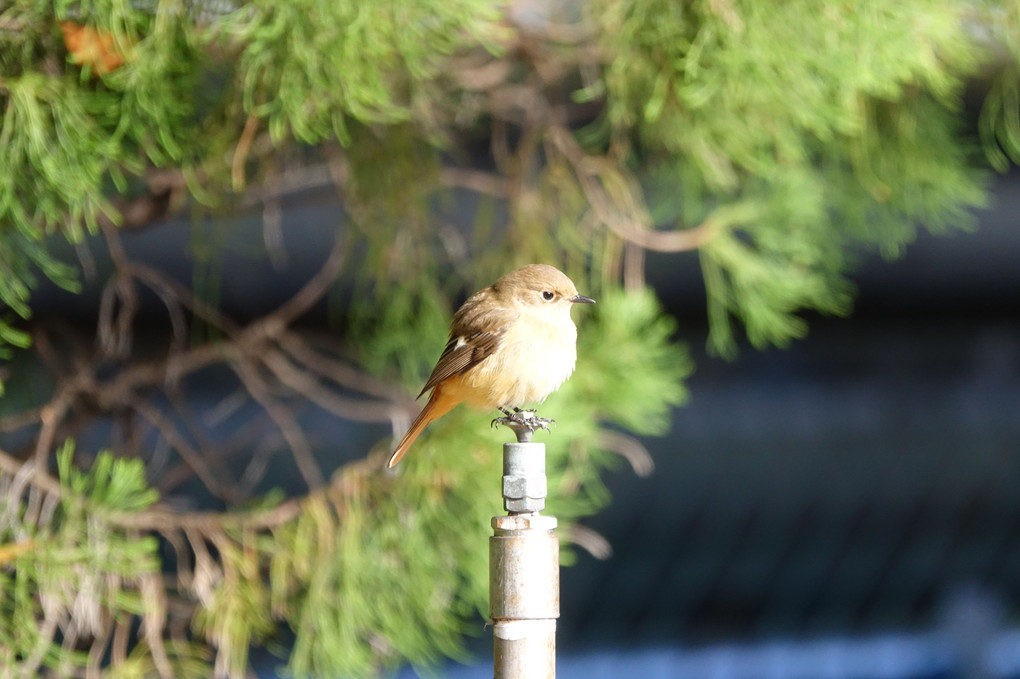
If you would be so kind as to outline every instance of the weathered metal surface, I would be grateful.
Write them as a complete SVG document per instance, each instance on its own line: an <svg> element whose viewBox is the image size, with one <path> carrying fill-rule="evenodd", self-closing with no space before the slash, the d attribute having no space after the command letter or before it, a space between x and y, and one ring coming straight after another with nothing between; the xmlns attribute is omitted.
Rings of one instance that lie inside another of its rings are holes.
<svg viewBox="0 0 1020 679"><path fill-rule="evenodd" d="M529 443L504 443L503 463L502 492L505 510L512 513L539 512L545 508L545 499L547 495L547 481L545 473L545 444L528 442Z"/></svg>
<svg viewBox="0 0 1020 679"><path fill-rule="evenodd" d="M494 517L492 524L495 533L490 539L490 615L494 621L502 619L533 619L556 618L559 614L559 543L553 532L557 520L552 517L530 516L523 522L524 516ZM530 524L523 528L510 528L506 526L521 523Z"/></svg>
<svg viewBox="0 0 1020 679"><path fill-rule="evenodd" d="M555 646L556 620L521 620L498 622L494 623L494 679L553 679L555 675Z"/></svg>

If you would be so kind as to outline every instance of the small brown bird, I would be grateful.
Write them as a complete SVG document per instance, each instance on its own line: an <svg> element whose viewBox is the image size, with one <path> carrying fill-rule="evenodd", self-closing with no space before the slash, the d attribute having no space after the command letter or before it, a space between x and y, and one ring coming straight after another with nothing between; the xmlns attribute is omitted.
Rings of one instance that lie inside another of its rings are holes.
<svg viewBox="0 0 1020 679"><path fill-rule="evenodd" d="M387 464L391 468L398 463L427 425L462 403L481 410L498 409L511 420L544 423L538 418L522 418L508 410L527 403L542 401L565 381L574 370L576 358L576 328L569 314L574 303L594 303L593 299L579 295L570 279L554 267L542 264L532 264L513 271L468 298L454 316L447 345L419 396L432 389L429 400L395 449Z"/></svg>

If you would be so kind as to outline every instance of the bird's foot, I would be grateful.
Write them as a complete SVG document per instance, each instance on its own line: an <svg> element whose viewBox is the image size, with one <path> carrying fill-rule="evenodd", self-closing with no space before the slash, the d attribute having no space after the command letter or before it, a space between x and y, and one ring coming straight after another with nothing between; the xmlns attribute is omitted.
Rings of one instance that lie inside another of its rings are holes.
<svg viewBox="0 0 1020 679"><path fill-rule="evenodd" d="M491 420L490 426L494 428L503 425L511 429L516 435L519 443L529 442L533 433L539 429L551 430L549 425L554 424L556 420L538 417L534 409L524 410L515 407L512 412L504 408L499 409L505 416Z"/></svg>
<svg viewBox="0 0 1020 679"><path fill-rule="evenodd" d="M497 427L501 425L509 426L514 425L526 427L534 431L538 429L542 429L549 430L549 425L557 422L553 419L538 417L535 409L523 410L515 407L512 411L502 408L498 408L505 416L493 419L490 423L492 427Z"/></svg>

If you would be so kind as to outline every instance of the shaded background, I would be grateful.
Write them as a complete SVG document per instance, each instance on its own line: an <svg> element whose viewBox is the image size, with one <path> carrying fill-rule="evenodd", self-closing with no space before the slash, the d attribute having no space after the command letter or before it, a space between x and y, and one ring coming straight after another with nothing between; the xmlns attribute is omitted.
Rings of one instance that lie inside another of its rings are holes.
<svg viewBox="0 0 1020 679"><path fill-rule="evenodd" d="M688 407L678 410L669 436L647 442L658 467L650 480L619 473L610 480L615 503L588 523L612 541L617 555L602 564L582 555L579 567L564 573L563 648L614 647L675 649L636 656L649 676L1020 676L1020 647L1012 631L1020 601L1020 408L1020 185L1016 173L997 181L995 207L981 214L976 232L937 238L924 233L900 261L865 260L855 278L860 291L849 319L812 319L810 335L786 350L746 351L732 364L699 355ZM689 291L659 277L653 260L650 277L674 313L684 318L698 307ZM689 317L681 333L697 348L706 330Z"/></svg>

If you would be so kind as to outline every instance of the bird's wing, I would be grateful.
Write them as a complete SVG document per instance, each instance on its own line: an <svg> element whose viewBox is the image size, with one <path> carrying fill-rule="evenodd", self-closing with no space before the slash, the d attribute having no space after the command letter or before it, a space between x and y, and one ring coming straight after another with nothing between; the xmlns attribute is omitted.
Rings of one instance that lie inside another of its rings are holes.
<svg viewBox="0 0 1020 679"><path fill-rule="evenodd" d="M470 298L455 316L451 336L428 380L418 397L450 377L465 372L492 354L497 348L514 316L510 310L501 308L489 308L480 313L476 313Z"/></svg>

